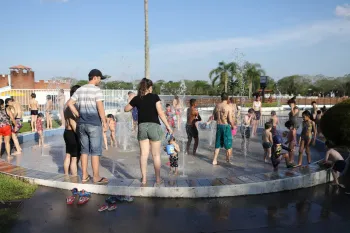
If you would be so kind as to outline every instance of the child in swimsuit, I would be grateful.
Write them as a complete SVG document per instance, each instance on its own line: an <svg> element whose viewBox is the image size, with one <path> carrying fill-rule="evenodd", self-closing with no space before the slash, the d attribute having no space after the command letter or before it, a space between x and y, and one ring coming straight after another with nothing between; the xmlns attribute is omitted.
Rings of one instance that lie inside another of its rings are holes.
<svg viewBox="0 0 350 233"><path fill-rule="evenodd" d="M310 165L311 161L310 144L316 145L315 144L315 143L317 131L315 124L311 119L311 113L307 110L302 113L303 121L302 126L302 130L299 142L300 147L299 154L298 166L302 166L303 153L305 149L305 151L307 155L308 162Z"/></svg>
<svg viewBox="0 0 350 233"><path fill-rule="evenodd" d="M274 171L278 171L278 166L283 157L284 159L285 157L286 167L289 168L295 167L294 165L289 163L289 158L288 153L282 154L282 149L289 151L287 152L291 152L294 150L289 149L289 148L282 145L283 141L282 137L279 135L275 135L273 138L273 142L271 160L272 164L274 168Z"/></svg>
<svg viewBox="0 0 350 233"><path fill-rule="evenodd" d="M344 173L346 166L346 162L340 153L334 149L334 145L330 141L326 141L325 144L328 150L327 150L325 158L321 163L324 166L330 167L332 168L331 173L332 171L333 181L333 185L335 185L342 188L346 187L342 184L340 184L338 179L340 175Z"/></svg>
<svg viewBox="0 0 350 233"><path fill-rule="evenodd" d="M242 141L241 145L242 151L245 151L246 148L248 150L250 142L250 136L251 132L250 127L252 123L253 118L255 117L254 111L252 108L248 110L248 114L244 117L243 124L242 128L241 126Z"/></svg>
<svg viewBox="0 0 350 233"><path fill-rule="evenodd" d="M111 146L117 147L117 144L115 136L116 125L116 121L114 116L112 114L108 114L107 117L107 125L109 126L110 134Z"/></svg>
<svg viewBox="0 0 350 233"><path fill-rule="evenodd" d="M265 130L263 131L262 138L262 144L264 151L264 160L266 164L268 162L267 157L270 158L271 158L271 148L273 144L271 129L272 129L272 126L270 122L266 122L268 123L265 123Z"/></svg>
<svg viewBox="0 0 350 233"><path fill-rule="evenodd" d="M271 121L270 119L272 126L271 132L273 136L277 135L277 126L279 122L279 120L277 116L276 111L271 111Z"/></svg>
<svg viewBox="0 0 350 233"><path fill-rule="evenodd" d="M296 145L297 141L296 136L297 134L296 129L293 122L292 121L288 121L285 123L285 127L289 129L289 131L287 135L287 141L284 143L289 145L288 146L291 151L290 153L289 151L289 157L290 161L288 161L292 164L294 164L294 152Z"/></svg>
<svg viewBox="0 0 350 233"><path fill-rule="evenodd" d="M44 115L41 113L40 112L37 116L36 123L36 132L37 132L39 136L39 141L38 139L39 145L39 147L41 147L45 146L44 143L43 125L42 119L43 121Z"/></svg>
<svg viewBox="0 0 350 233"><path fill-rule="evenodd" d="M315 123L317 130L317 131L319 135L321 134L320 125L321 120L322 116L322 112L321 110L317 110L317 113L315 119Z"/></svg>
<svg viewBox="0 0 350 233"><path fill-rule="evenodd" d="M175 128L174 114L173 114L170 104L166 104L166 113L165 111L166 117L168 122L171 127Z"/></svg>
<svg viewBox="0 0 350 233"><path fill-rule="evenodd" d="M175 175L179 174L178 173L178 154L180 151L179 145L176 143L176 139L174 137L170 137L170 139L168 142L168 144L165 149L169 157L170 163L170 173L172 173Z"/></svg>

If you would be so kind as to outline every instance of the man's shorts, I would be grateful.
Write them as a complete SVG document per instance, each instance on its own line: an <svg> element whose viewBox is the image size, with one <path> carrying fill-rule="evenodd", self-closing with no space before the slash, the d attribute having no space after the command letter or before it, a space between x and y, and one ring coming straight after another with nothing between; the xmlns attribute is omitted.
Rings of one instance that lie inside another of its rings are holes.
<svg viewBox="0 0 350 233"><path fill-rule="evenodd" d="M138 140L140 141L149 139L151 141L161 141L161 140L163 136L163 132L160 125L156 123L152 123L151 122L147 123L142 123L138 125Z"/></svg>
<svg viewBox="0 0 350 233"><path fill-rule="evenodd" d="M346 166L346 162L343 160L339 160L335 162L333 168L333 170L341 173L345 170Z"/></svg>
<svg viewBox="0 0 350 233"><path fill-rule="evenodd" d="M194 125L195 126L191 125L186 125L186 132L189 140L193 138L198 138L198 133L199 135L197 127Z"/></svg>
<svg viewBox="0 0 350 233"><path fill-rule="evenodd" d="M230 125L224 124L226 125L220 124L217 125L216 140L215 147L216 149L224 147L227 150L232 148L232 134Z"/></svg>
<svg viewBox="0 0 350 233"><path fill-rule="evenodd" d="M79 124L78 127L79 136L81 148L80 153L83 154L87 154L93 156L101 156L102 154L102 137L103 139L102 130L102 126L98 126L87 124Z"/></svg>

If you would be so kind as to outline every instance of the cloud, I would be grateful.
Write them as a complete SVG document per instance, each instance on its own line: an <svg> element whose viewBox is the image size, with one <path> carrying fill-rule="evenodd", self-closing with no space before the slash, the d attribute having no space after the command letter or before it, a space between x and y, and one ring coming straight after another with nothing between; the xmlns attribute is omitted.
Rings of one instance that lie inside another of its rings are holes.
<svg viewBox="0 0 350 233"><path fill-rule="evenodd" d="M252 37L237 37L222 39L218 39L206 41L197 41L173 44L154 45L151 49L152 55L182 56L182 58L187 57L201 57L205 55L209 55L215 53L227 51L231 49L232 53L235 48L243 49L258 48L275 47L288 45L305 46L310 46L327 39L337 40L339 38L343 38L350 35L350 21L342 19L332 19L334 20L320 21L312 23L282 30L267 32L262 35L256 35Z"/></svg>
<svg viewBox="0 0 350 233"><path fill-rule="evenodd" d="M243 37L223 38L206 41L191 41L182 43L168 44L162 44L154 45L151 49L151 53L157 56L171 55L173 59L177 59L176 55L182 57L182 59L187 58L200 57L216 53L221 53L230 50L233 52L235 48L243 49L256 48L276 47L281 46L311 46L325 40L340 41L337 39L343 39L350 35L350 21L343 19L334 19L328 20L318 21L281 30L267 32L262 35L255 35L252 37ZM336 7L335 12L338 17L345 18L350 18L350 4L344 4L344 5Z"/></svg>
<svg viewBox="0 0 350 233"><path fill-rule="evenodd" d="M348 4L343 4L345 5L340 6L342 5L338 5L335 10L335 12L336 16L341 17L350 18L350 5Z"/></svg>

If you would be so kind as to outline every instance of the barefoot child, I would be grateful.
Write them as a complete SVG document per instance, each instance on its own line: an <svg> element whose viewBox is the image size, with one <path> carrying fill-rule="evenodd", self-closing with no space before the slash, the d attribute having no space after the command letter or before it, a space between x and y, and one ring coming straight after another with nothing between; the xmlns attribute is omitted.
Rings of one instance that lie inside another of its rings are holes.
<svg viewBox="0 0 350 233"><path fill-rule="evenodd" d="M41 147L45 146L44 141L43 127L43 123L42 121L44 117L45 116L41 113L40 112L37 116L36 123L36 132L38 133L39 137L39 147Z"/></svg>
<svg viewBox="0 0 350 233"><path fill-rule="evenodd" d="M342 188L344 188L346 187L342 184L340 184L338 179L341 173L343 173L346 167L346 163L340 153L333 148L334 146L333 144L328 141L326 141L325 144L328 149L326 153L325 160L324 158L323 164L327 165L332 167L332 175L334 180L333 181L333 185L336 185Z"/></svg>
<svg viewBox="0 0 350 233"><path fill-rule="evenodd" d="M289 158L288 153L282 154L282 149L289 151L287 152L291 152L294 151L282 145L283 141L282 137L279 135L275 135L273 138L273 145L271 151L272 149L271 161L274 168L274 171L278 171L278 166L283 157L285 160L287 168L291 168L295 166L289 163Z"/></svg>
<svg viewBox="0 0 350 233"><path fill-rule="evenodd" d="M265 130L263 131L262 138L262 145L264 149L264 160L266 164L268 161L267 157L270 158L271 158L271 148L273 144L273 142L271 130L272 126L270 122L266 122L265 125Z"/></svg>
<svg viewBox="0 0 350 233"><path fill-rule="evenodd" d="M241 148L242 146L242 151L248 150L249 147L250 137L251 132L250 127L252 123L253 118L255 117L254 110L252 108L248 110L248 114L244 117L243 124L243 126L241 130L242 136L242 141Z"/></svg>
<svg viewBox="0 0 350 233"><path fill-rule="evenodd" d="M273 136L277 135L277 126L279 123L279 118L277 116L276 111L271 111L271 121L272 127L271 132Z"/></svg>
<svg viewBox="0 0 350 233"><path fill-rule="evenodd" d="M117 147L116 138L115 138L116 122L115 118L112 114L108 114L107 117L107 125L109 126L110 134L111 146Z"/></svg>
<svg viewBox="0 0 350 233"><path fill-rule="evenodd" d="M307 159L310 165L311 161L310 144L315 145L315 143L317 131L315 124L311 119L311 113L307 110L302 113L303 121L302 126L302 130L299 142L300 148L299 153L298 166L302 166L303 153L305 149L305 151L307 155Z"/></svg>
<svg viewBox="0 0 350 233"><path fill-rule="evenodd" d="M320 124L322 116L322 112L321 110L317 110L317 113L315 119L315 123L317 130L318 136L320 136L321 132L320 128Z"/></svg>
<svg viewBox="0 0 350 233"><path fill-rule="evenodd" d="M179 174L178 173L178 154L180 151L179 145L176 143L176 139L173 137L172 136L168 142L168 144L166 147L167 154L169 155L170 165L170 173L172 173L175 175Z"/></svg>
<svg viewBox="0 0 350 233"><path fill-rule="evenodd" d="M285 127L290 130L289 131L287 135L287 141L284 143L288 145L289 149L293 150L290 152L289 153L289 157L290 161L288 161L292 164L294 164L294 151L296 146L297 138L296 140L297 134L296 129L293 122L292 121L288 121L285 123Z"/></svg>

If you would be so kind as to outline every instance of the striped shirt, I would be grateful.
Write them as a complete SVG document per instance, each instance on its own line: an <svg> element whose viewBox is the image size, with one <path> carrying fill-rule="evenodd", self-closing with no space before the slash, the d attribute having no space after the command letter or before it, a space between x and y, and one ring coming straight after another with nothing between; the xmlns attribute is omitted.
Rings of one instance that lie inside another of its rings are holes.
<svg viewBox="0 0 350 233"><path fill-rule="evenodd" d="M79 124L88 124L97 126L101 126L101 119L98 112L96 102L99 101L104 101L102 92L100 88L92 84L86 84L78 89L73 95L71 98L72 100L76 101L77 111L78 109L80 117L78 123Z"/></svg>

